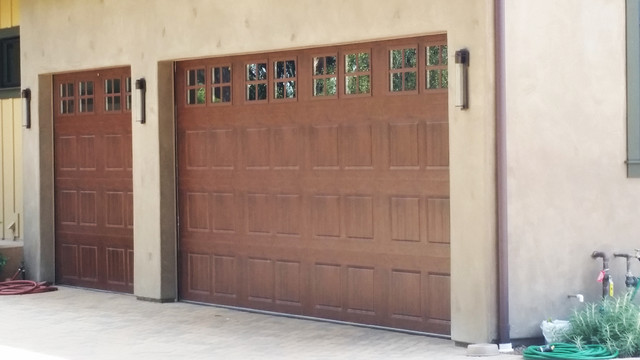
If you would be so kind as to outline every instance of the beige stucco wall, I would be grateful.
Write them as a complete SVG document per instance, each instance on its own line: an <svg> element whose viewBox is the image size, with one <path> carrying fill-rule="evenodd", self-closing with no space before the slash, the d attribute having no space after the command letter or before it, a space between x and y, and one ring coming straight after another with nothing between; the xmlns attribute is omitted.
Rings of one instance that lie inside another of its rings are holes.
<svg viewBox="0 0 640 360"><path fill-rule="evenodd" d="M50 158L51 119L49 103L50 73L130 64L133 78L145 77L147 81L147 125L133 124L135 294L146 298L163 299L175 297L175 224L173 134L171 103L169 60L306 47L447 32L452 64L454 50L467 47L471 52L470 85L470 110L462 111L454 108L450 96L452 299L452 335L455 340L466 342L488 341L495 337L495 238L493 52L493 0L408 0L388 1L356 0L351 1L251 0L234 2L203 0L176 1L166 0L31 0L22 2L22 86L35 89L33 103L40 105L33 117L34 128L24 133L25 187L31 189L25 196L26 223L25 252L33 276L51 279L53 275L52 188ZM140 104L134 103L134 114Z"/></svg>
<svg viewBox="0 0 640 360"><path fill-rule="evenodd" d="M507 101L509 181L510 284L512 337L540 336L539 322L549 317L565 318L580 304L566 296L582 292L589 301L597 301L602 289L595 279L602 265L589 257L594 250L631 252L640 246L640 180L626 178L626 153L625 0L541 0L531 1L507 0ZM624 293L624 260L618 259L611 262L617 293ZM635 260L632 265L636 274L640 268Z"/></svg>

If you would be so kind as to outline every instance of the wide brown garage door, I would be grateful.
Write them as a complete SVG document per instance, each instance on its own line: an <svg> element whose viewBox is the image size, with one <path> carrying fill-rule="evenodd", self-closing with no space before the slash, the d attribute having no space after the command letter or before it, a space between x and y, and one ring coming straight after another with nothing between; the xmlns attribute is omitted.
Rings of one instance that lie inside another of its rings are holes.
<svg viewBox="0 0 640 360"><path fill-rule="evenodd" d="M176 99L178 108L180 292L182 299L444 334L450 333L449 173L448 169L447 62L446 37L442 35L392 41L180 62L176 70Z"/></svg>
<svg viewBox="0 0 640 360"><path fill-rule="evenodd" d="M54 76L55 193L56 257L56 278L58 283L124 292L133 292L133 245L131 116L130 73L129 67L60 75Z"/></svg>

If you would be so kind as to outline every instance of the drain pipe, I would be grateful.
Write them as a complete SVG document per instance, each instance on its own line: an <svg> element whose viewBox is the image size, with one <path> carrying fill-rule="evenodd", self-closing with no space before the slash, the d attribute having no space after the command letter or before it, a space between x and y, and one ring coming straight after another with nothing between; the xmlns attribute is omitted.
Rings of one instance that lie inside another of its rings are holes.
<svg viewBox="0 0 640 360"><path fill-rule="evenodd" d="M494 7L495 60L495 77L496 145L496 167L497 225L498 289L498 329L499 351L504 352L513 351L510 338L508 275L508 233L507 210L507 160L506 137L506 101L505 82L506 78L505 61L505 0L495 0Z"/></svg>

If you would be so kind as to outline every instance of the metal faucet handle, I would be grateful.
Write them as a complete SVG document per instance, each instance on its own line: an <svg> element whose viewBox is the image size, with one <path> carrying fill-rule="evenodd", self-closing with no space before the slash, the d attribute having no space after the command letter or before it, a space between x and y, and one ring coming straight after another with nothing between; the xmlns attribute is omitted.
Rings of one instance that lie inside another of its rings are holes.
<svg viewBox="0 0 640 360"><path fill-rule="evenodd" d="M631 258L633 256L629 254L618 253L614 253L613 256L616 257L623 257L627 259ZM638 257L639 253L637 249L636 251L636 255L634 256Z"/></svg>

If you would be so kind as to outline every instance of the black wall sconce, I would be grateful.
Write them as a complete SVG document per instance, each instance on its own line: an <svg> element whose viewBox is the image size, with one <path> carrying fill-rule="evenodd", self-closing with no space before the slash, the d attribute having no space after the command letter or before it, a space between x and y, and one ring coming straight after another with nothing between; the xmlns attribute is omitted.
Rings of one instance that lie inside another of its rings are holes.
<svg viewBox="0 0 640 360"><path fill-rule="evenodd" d="M138 109L139 111L137 115L136 121L142 124L146 124L146 82L144 78L140 78L135 81L136 96L138 101L139 107Z"/></svg>
<svg viewBox="0 0 640 360"><path fill-rule="evenodd" d="M463 110L468 108L468 77L469 55L469 51L466 49L462 49L455 52L456 79L456 83L455 106Z"/></svg>
<svg viewBox="0 0 640 360"><path fill-rule="evenodd" d="M31 90L28 88L21 91L22 103L22 126L28 129L31 127Z"/></svg>

